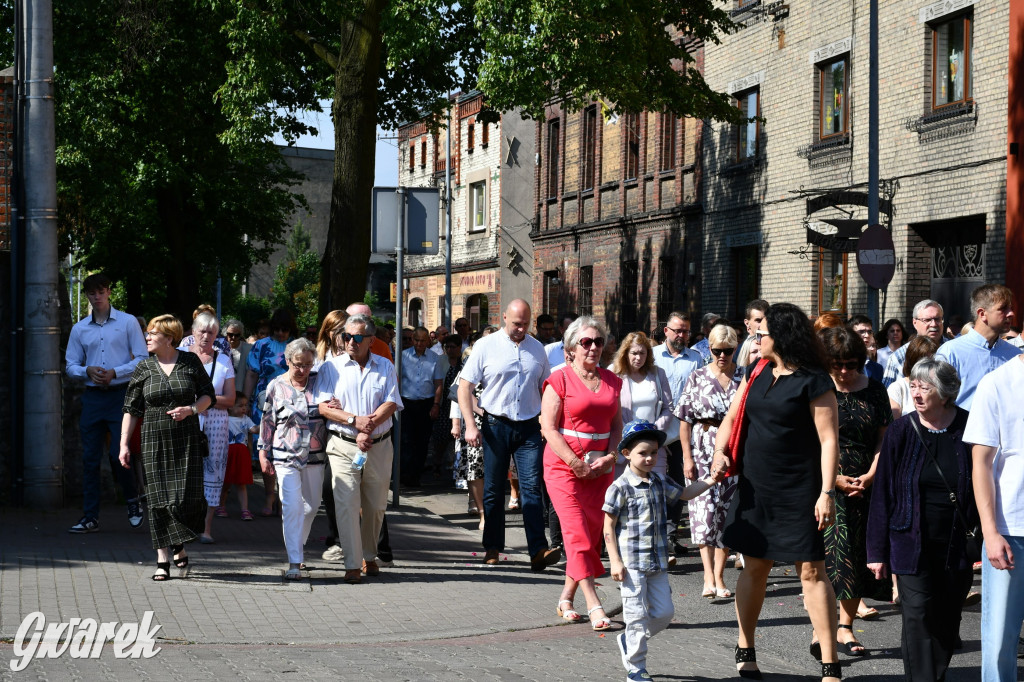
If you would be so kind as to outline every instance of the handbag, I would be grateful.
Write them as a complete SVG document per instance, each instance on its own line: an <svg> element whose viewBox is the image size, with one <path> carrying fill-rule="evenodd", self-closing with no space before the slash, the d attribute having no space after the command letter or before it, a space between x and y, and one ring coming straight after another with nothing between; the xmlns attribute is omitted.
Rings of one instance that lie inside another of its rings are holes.
<svg viewBox="0 0 1024 682"><path fill-rule="evenodd" d="M939 476L947 490L957 517L965 531L965 551L968 561L972 563L979 561L982 555L982 533L979 524L969 525L966 516L961 509L958 498L946 478L922 433L915 417L910 417L910 421L927 455L932 462Z"/></svg>
<svg viewBox="0 0 1024 682"><path fill-rule="evenodd" d="M744 391L739 397L739 402L736 416L733 422L726 449L726 455L730 460L729 470L725 473L727 477L736 476L740 471L740 460L746 433L745 414L745 405L751 387L755 380L770 362L762 357L753 369L746 383Z"/></svg>

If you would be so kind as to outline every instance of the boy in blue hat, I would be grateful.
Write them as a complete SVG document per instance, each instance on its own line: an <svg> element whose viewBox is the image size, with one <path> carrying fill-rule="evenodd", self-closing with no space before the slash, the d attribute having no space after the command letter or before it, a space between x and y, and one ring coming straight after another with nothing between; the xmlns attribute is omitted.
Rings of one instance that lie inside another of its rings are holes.
<svg viewBox="0 0 1024 682"><path fill-rule="evenodd" d="M667 575L669 552L666 506L679 500L689 500L706 491L725 476L725 469L714 469L710 477L693 483L684 488L652 471L660 448L668 436L646 420L633 420L624 427L618 449L630 465L608 488L603 507L605 514L604 537L608 552L612 577L620 583L625 630L616 637L629 682L651 680L646 668L647 640L668 626L674 614L671 591Z"/></svg>

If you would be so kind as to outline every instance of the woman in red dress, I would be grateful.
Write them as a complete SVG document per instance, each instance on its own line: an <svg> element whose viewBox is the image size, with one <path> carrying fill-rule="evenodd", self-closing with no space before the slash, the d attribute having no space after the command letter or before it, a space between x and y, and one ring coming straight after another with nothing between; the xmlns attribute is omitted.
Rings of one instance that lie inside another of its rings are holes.
<svg viewBox="0 0 1024 682"><path fill-rule="evenodd" d="M566 578L557 610L559 616L573 623L583 619L572 607L577 587L582 588L593 629L604 630L610 628L610 621L604 611L594 587L594 580L605 572L600 556L603 518L602 506L606 490L613 479L615 456L614 447L620 438L622 427L620 404L621 379L599 366L606 335L601 325L590 316L581 316L565 331L564 346L570 362L553 373L545 383L540 420L542 433L546 441L544 453L544 478L548 493L561 524L566 558Z"/></svg>

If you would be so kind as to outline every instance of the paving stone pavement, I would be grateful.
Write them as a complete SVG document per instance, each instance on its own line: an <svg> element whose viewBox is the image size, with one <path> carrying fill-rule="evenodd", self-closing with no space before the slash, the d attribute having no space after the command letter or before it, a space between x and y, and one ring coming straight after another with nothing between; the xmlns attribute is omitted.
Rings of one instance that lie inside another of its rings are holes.
<svg viewBox="0 0 1024 682"><path fill-rule="evenodd" d="M150 581L154 559L146 530L130 530L119 508L105 508L101 532L81 537L65 533L74 512L0 511L0 679L182 679L503 680L624 680L614 638L622 621L602 637L586 624L560 626L553 607L563 578L559 567L538 575L529 570L519 514L508 514L508 562L497 568L482 568L476 520L466 515L466 494L438 487L403 494L401 508L388 513L397 566L356 587L342 582L343 567L321 561L319 539L327 528L322 516L316 520L308 548L309 580L284 582L284 552L277 518L244 523L237 519L215 520L216 545L190 545L192 564L182 578L161 584ZM699 681L735 678L732 655L737 630L731 599L713 603L699 597L702 571L692 550L671 575L676 611L674 625L652 641L649 666L655 680ZM108 645L97 660L60 659L32 661L23 673L11 673L6 663L15 656L11 639L25 616L37 609L50 620L92 617L101 620L138 621L146 609L155 611L160 652L151 660L117 660ZM807 652L810 630L791 565L774 569L758 635L758 658L768 680L815 680L816 665ZM889 604L874 603L882 613L881 619L856 626L871 655L863 659L844 658L846 677L891 682L902 679L898 610ZM947 682L978 680L979 608L965 610L962 631L966 649L955 657ZM619 611L618 591L606 576L601 596L612 614ZM736 572L729 568L726 581L734 585Z"/></svg>

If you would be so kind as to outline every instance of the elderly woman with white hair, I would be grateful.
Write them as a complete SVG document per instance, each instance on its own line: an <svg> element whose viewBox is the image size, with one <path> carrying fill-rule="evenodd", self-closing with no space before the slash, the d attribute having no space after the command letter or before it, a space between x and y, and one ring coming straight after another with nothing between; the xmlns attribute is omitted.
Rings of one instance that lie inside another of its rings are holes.
<svg viewBox="0 0 1024 682"><path fill-rule="evenodd" d="M314 364L316 349L308 339L301 337L288 343L283 353L288 367L287 372L274 378L267 387L258 445L260 465L263 473L277 477L282 513L283 534L289 565L285 578L291 580L302 578L303 549L321 503L324 472L325 426L316 401Z"/></svg>
<svg viewBox="0 0 1024 682"><path fill-rule="evenodd" d="M604 513L602 509L606 490L612 482L616 453L615 448L621 437L622 425L620 398L622 379L599 365L607 335L602 325L591 316L580 316L566 329L564 347L568 362L551 374L544 384L540 417L541 432L546 442L543 458L544 479L548 492L561 524L566 558L566 577L557 608L558 615L571 623L583 619L572 607L577 587L582 588L593 630L607 630L611 624L596 592L594 580L605 573L600 556Z"/></svg>
<svg viewBox="0 0 1024 682"><path fill-rule="evenodd" d="M943 680L955 649L964 601L972 582L972 564L980 559L980 530L977 544L967 535L979 524L973 493L971 447L962 440L969 413L955 405L961 383L952 365L926 357L915 364L910 373L910 389L915 409L888 426L883 439L872 490L867 525L867 565L879 580L891 573L896 575L902 606L902 654L907 680Z"/></svg>
<svg viewBox="0 0 1024 682"><path fill-rule="evenodd" d="M201 312L193 319L192 332L194 343L190 346L179 348L197 355L211 379L216 395L214 403L201 418L201 429L206 435L209 445L209 453L203 462L204 495L208 506L204 531L199 537L201 543L210 544L214 542L211 532L215 510L220 508L228 456L229 433L227 408L234 405L236 394L235 372L232 357L215 346L219 328L218 318L207 312Z"/></svg>

